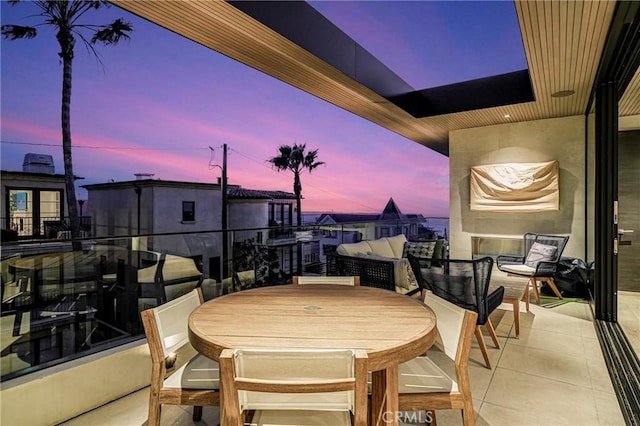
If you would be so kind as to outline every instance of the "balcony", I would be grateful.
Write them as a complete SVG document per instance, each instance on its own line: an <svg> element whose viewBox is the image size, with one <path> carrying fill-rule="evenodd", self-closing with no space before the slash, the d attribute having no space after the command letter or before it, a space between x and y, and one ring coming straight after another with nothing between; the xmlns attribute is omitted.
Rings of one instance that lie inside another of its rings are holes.
<svg viewBox="0 0 640 426"><path fill-rule="evenodd" d="M382 232L389 234L403 229L403 225L392 221L376 223L356 223L295 228L281 227L227 230L228 259L223 260L223 234L220 230L184 234L174 233L114 238L81 238L82 251L72 251L71 241L61 238L12 242L3 242L2 253L3 294L2 317L3 346L2 351L2 382L48 367L144 338L138 311L175 297L200 284L207 299L231 292L260 286L290 283L299 266L303 274L325 274L325 253L332 252L340 242L374 238ZM165 287L159 292L155 283L160 275ZM163 252L166 260L162 269L157 268ZM172 272L181 261L185 266L180 266L182 275ZM406 231L423 228L405 226ZM408 237L420 236L415 232Z"/></svg>
<svg viewBox="0 0 640 426"><path fill-rule="evenodd" d="M3 243L3 279L19 290L22 283L29 297L16 297L2 305L2 422L9 423L26 415L16 410L28 410L28 405L43 400L42 414L32 419L34 423L53 424L81 415L67 424L142 424L146 418L150 362L139 318L139 311L162 302L162 297L142 285L155 282L160 257L165 256L163 296L172 299L200 283L206 299L258 286L286 284L297 271L297 245L301 246L303 274L324 274L325 254L331 252L342 242L375 238L402 228L400 224L353 223L338 225L309 226L279 232L288 238L265 238L273 228L227 230L229 260L222 260L222 232L218 230L188 234L161 234L102 239L81 238L82 252L72 252L69 240ZM475 342L471 358L471 379L478 418L494 424L502 424L574 421L579 418L590 424L614 424L623 422L595 333L589 304L570 303L551 309L532 305L531 313L521 313L521 336L516 339L513 329L513 315L509 307L497 310L493 319L502 349L489 348L494 370L483 368L481 354ZM186 407L166 407L165 414L179 424L190 424L190 410ZM192 272L181 279L170 271L178 264L193 265ZM459 422L459 413L442 411L438 417L447 424ZM205 408L204 422L217 425L217 409ZM532 414L522 409L523 404L546 408ZM20 262L36 257L31 268ZM422 231L408 235L412 239L425 235ZM65 256L73 256L74 262L64 262ZM50 314L54 307L65 313Z"/></svg>
<svg viewBox="0 0 640 426"><path fill-rule="evenodd" d="M588 304L570 303L559 307L550 309L533 305L530 313L521 313L521 336L515 339L512 313L507 309L498 309L492 318L502 347L498 350L489 345L490 355L495 366L491 371L482 366L482 356L475 340L469 368L477 424L510 425L569 424L620 425L624 422L595 333ZM67 426L91 424L97 426L116 425L143 425L147 418L149 387L145 388L63 423ZM162 418L171 419L172 424L191 425L191 407L164 406ZM454 409L437 411L438 423L448 425L462 425L460 413ZM219 425L219 411L217 407L204 407L202 424Z"/></svg>

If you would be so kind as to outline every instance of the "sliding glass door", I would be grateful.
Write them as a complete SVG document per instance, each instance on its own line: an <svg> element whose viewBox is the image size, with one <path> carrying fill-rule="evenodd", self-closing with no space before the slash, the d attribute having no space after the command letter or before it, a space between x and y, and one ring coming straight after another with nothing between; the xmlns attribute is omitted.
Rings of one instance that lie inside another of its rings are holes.
<svg viewBox="0 0 640 426"><path fill-rule="evenodd" d="M618 163L618 262L618 321L628 339L637 354L640 354L640 193L638 189L640 185L640 130L619 132Z"/></svg>

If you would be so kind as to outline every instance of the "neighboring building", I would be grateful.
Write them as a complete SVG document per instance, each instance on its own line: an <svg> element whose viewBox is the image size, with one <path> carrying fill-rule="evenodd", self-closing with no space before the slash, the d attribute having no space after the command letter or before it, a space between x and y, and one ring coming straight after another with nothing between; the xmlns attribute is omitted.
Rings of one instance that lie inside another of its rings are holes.
<svg viewBox="0 0 640 426"><path fill-rule="evenodd" d="M154 250L167 249L172 253L199 258L204 273L217 279L221 278L224 235L222 231L222 184L170 181L151 179L136 179L136 180L87 185L83 186L88 192L90 214L93 218L93 236L100 237L132 236L155 234L152 239L142 238L135 240L136 248ZM238 186L229 186L227 198L228 225L227 242L229 259L238 243L275 248L279 259L279 270L290 270L295 258L295 235L289 227L294 224L295 195L288 192L245 189Z"/></svg>
<svg viewBox="0 0 640 426"><path fill-rule="evenodd" d="M56 238L59 231L65 228L63 222L67 213L65 191L65 182L63 174L55 174L55 166L51 155L29 153L25 155L22 171L1 171L1 185L2 195L0 215L2 219L3 240L15 238Z"/></svg>
<svg viewBox="0 0 640 426"><path fill-rule="evenodd" d="M402 234L406 235L408 239L429 238L434 237L429 229L422 226L426 219L422 214L403 214L393 199L391 197L382 212L378 214L334 213L323 213L318 216L316 224L320 226L322 237L320 241L321 253L323 259L326 252L334 250L341 243L351 243L363 240L370 240Z"/></svg>
<svg viewBox="0 0 640 426"><path fill-rule="evenodd" d="M221 218L220 214L222 202L221 184L172 181L153 179L138 179L136 180L83 185L88 192L89 210L93 218L93 234L97 237L106 237L170 233L183 233L221 229Z"/></svg>
<svg viewBox="0 0 640 426"><path fill-rule="evenodd" d="M162 235L134 240L133 244L140 244L135 249L145 249L158 251L166 249L173 254L189 256L196 251L202 258L204 272L218 276L222 253L222 236L220 232L202 233L221 229L222 192L220 184L173 181L154 179L137 179L135 180L83 185L88 192L89 212L93 219L93 236L98 237L109 237L147 235L152 234L179 234L177 235Z"/></svg>
<svg viewBox="0 0 640 426"><path fill-rule="evenodd" d="M393 199L391 197L382 212L378 214L336 213L323 213L317 219L316 223L319 225L329 225L333 232L340 232L340 237L345 240L339 242L356 242L364 239L369 240L401 234L405 234L409 238L416 237L423 234L426 230L422 224L427 219L421 214L403 214ZM340 225L349 225L345 228L341 228Z"/></svg>
<svg viewBox="0 0 640 426"><path fill-rule="evenodd" d="M234 270L241 271L248 268L256 271L256 280L264 282L281 280L285 280L294 273L297 264L296 235L291 227L296 225L294 210L296 199L295 194L281 191L257 190L235 187L229 190L228 197L229 229L245 229L245 231L234 231L232 237L235 263Z"/></svg>

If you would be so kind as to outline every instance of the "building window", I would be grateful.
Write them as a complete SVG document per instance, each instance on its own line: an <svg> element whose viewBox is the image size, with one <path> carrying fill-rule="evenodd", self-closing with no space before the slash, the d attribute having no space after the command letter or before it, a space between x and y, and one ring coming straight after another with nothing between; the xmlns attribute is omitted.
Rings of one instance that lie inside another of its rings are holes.
<svg viewBox="0 0 640 426"><path fill-rule="evenodd" d="M182 222L194 222L195 220L195 202L191 201L183 201L182 204Z"/></svg>
<svg viewBox="0 0 640 426"><path fill-rule="evenodd" d="M293 224L293 217L292 204L288 203L269 203L269 220L270 226L288 226Z"/></svg>

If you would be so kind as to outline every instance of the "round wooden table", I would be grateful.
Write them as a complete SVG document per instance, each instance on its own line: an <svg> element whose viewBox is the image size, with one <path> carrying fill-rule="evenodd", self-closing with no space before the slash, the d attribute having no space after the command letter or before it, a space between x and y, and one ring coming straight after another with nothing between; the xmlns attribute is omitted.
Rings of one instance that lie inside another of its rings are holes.
<svg viewBox="0 0 640 426"><path fill-rule="evenodd" d="M365 349L368 354L369 370L373 371L372 404L374 408L374 423L397 424L396 412L398 405L398 364L425 353L435 340L436 330L435 314L418 300L391 291L362 286L324 285L309 285L299 286L285 285L247 290L212 299L194 310L189 319L189 336L192 346L201 353L217 361L223 349L254 348L336 348Z"/></svg>

